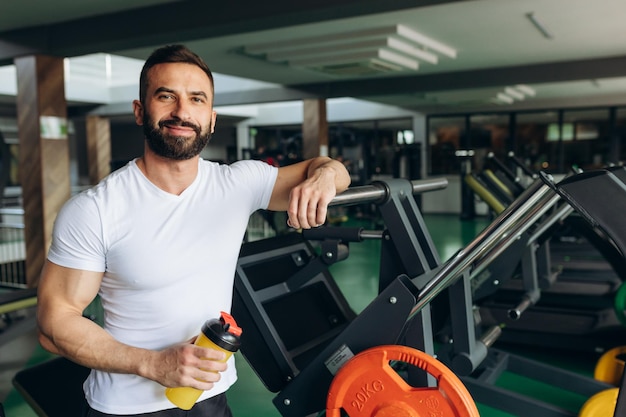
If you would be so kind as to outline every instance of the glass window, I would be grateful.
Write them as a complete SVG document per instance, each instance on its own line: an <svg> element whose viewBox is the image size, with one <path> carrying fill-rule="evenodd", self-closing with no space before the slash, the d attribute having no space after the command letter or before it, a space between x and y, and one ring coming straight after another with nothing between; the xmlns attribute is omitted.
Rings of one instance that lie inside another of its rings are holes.
<svg viewBox="0 0 626 417"><path fill-rule="evenodd" d="M559 155L559 141L553 142L548 140L549 135L550 126L559 125L559 113L556 111L546 111L542 112L536 112L520 113L516 115L515 140L513 152L517 159L532 171L536 172L540 170L554 171L554 168L558 167Z"/></svg>
<svg viewBox="0 0 626 417"><path fill-rule="evenodd" d="M250 128L250 135L254 144L254 149L248 150L249 154L244 155L244 159L248 158L253 159L264 160L272 165L279 166L289 165L302 159L302 129L301 125L286 125L284 126L262 126Z"/></svg>
<svg viewBox="0 0 626 417"><path fill-rule="evenodd" d="M626 161L626 107L615 109L615 124L614 129L612 135L612 143L614 147L610 150L610 155L614 155L615 160L611 161L616 163Z"/></svg>
<svg viewBox="0 0 626 417"><path fill-rule="evenodd" d="M427 171L431 175L437 175L460 174L460 159L455 155L457 150L461 149L461 137L464 133L466 124L466 118L461 116L453 116L449 117L432 117L428 119L429 166Z"/></svg>
<svg viewBox="0 0 626 417"><path fill-rule="evenodd" d="M472 150L474 151L473 168L478 171L482 170L486 157L489 152L493 152L496 158L504 163L508 151L512 148L513 139L509 138L510 134L509 126L510 114L481 114L470 116L470 129L468 141Z"/></svg>
<svg viewBox="0 0 626 417"><path fill-rule="evenodd" d="M600 168L608 163L610 158L609 152L611 129L608 109L591 109L589 110L567 110L563 112L561 131L561 138L563 149L563 167L566 173L573 167L579 167L585 170Z"/></svg>

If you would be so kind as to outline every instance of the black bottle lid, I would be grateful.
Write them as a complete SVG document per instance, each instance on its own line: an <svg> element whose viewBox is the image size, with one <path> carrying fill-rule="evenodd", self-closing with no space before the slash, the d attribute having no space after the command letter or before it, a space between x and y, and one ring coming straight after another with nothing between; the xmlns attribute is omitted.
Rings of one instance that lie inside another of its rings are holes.
<svg viewBox="0 0 626 417"><path fill-rule="evenodd" d="M240 337L243 330L239 327L238 327L233 317L229 314L222 311L219 319L213 319L206 321L202 327L202 331L206 337L222 349L232 352L236 352L240 346Z"/></svg>

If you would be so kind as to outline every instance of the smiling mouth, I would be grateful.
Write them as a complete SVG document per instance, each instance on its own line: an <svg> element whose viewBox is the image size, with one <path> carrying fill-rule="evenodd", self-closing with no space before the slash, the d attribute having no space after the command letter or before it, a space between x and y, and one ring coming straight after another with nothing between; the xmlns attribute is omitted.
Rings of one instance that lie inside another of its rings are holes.
<svg viewBox="0 0 626 417"><path fill-rule="evenodd" d="M165 128L176 131L185 132L194 132L199 135L200 129L195 125L188 122L184 122L168 120L158 123L161 128Z"/></svg>
<svg viewBox="0 0 626 417"><path fill-rule="evenodd" d="M186 132L193 133L194 131L194 129L187 127L178 126L174 126L166 125L165 127L170 130L173 131L182 132Z"/></svg>

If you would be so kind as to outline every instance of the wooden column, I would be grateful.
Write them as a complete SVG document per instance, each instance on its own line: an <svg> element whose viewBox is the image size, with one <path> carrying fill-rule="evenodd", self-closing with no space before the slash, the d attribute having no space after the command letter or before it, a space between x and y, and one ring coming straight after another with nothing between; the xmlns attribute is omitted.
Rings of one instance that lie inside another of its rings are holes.
<svg viewBox="0 0 626 417"><path fill-rule="evenodd" d="M37 286L50 242L53 224L59 210L70 195L70 181L69 150L67 134L67 106L64 93L64 67L62 58L46 56L29 56L15 59L18 89L17 94L18 130L19 142L19 178L22 189L24 213L26 256L26 279L29 287Z"/></svg>
<svg viewBox="0 0 626 417"><path fill-rule="evenodd" d="M110 123L109 119L98 116L87 116L86 121L87 147L87 156L89 171L89 176L90 184L96 184L102 179L110 173L111 153L111 144Z"/></svg>
<svg viewBox="0 0 626 417"><path fill-rule="evenodd" d="M321 99L305 99L303 102L303 158L306 159L322 155L322 156L328 156L328 125L326 113L326 101Z"/></svg>

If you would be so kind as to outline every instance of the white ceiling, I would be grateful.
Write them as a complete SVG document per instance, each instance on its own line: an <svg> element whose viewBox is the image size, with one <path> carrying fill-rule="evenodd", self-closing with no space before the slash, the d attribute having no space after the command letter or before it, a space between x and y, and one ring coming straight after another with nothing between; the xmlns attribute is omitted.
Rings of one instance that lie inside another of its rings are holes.
<svg viewBox="0 0 626 417"><path fill-rule="evenodd" d="M214 72L277 84L286 88L269 86L246 92L221 91L216 84L216 105L225 105L317 96L329 98L347 96L395 105L427 113L440 113L581 106L626 105L626 0L469 0L463 1L315 0L260 2L242 1L219 5L197 0L84 0L22 0L3 3L0 15L0 62L9 63L15 55L37 53L71 56L102 52L143 59L155 48L166 43L185 43L205 59ZM333 76L315 71L292 67L285 63L272 63L237 53L243 47L260 43L275 43L307 37L377 28L397 24L406 25L457 50L457 58L440 57L438 65L420 63L419 70L368 76ZM537 94L511 105L497 104L491 101L503 88L518 84L530 85ZM546 39L525 16L533 12L553 36Z"/></svg>

